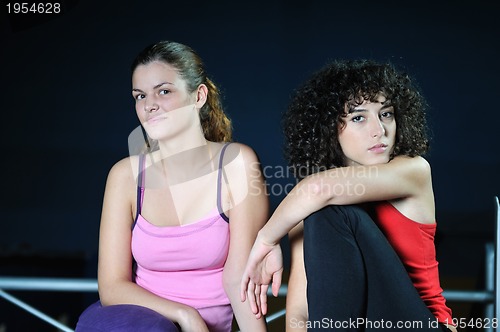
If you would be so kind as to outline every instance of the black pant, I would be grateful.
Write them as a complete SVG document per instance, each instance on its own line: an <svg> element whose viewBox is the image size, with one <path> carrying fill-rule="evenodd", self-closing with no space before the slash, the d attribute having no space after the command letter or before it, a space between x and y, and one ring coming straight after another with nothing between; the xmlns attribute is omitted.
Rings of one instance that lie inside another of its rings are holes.
<svg viewBox="0 0 500 332"><path fill-rule="evenodd" d="M343 330L348 331L409 330L417 331L442 330L443 326L437 324L436 319L425 305L412 283L401 261L383 234L367 213L359 206L329 206L307 217L304 223L304 255L307 280L307 293L309 316L309 331Z"/></svg>

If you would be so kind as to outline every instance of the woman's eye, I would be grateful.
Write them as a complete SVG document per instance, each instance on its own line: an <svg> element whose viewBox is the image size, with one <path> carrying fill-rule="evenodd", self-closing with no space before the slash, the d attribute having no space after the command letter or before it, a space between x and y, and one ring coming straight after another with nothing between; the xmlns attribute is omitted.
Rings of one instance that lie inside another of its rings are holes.
<svg viewBox="0 0 500 332"><path fill-rule="evenodd" d="M171 91L167 90L160 90L159 93L161 95L165 95L169 93Z"/></svg>
<svg viewBox="0 0 500 332"><path fill-rule="evenodd" d="M358 116L354 116L351 120L354 122L360 122L364 120L364 117L359 115Z"/></svg>
<svg viewBox="0 0 500 332"><path fill-rule="evenodd" d="M381 118L392 118L394 114L393 112L385 112L381 113Z"/></svg>
<svg viewBox="0 0 500 332"><path fill-rule="evenodd" d="M135 97L136 100L141 100L145 98L146 97L142 94L137 94Z"/></svg>

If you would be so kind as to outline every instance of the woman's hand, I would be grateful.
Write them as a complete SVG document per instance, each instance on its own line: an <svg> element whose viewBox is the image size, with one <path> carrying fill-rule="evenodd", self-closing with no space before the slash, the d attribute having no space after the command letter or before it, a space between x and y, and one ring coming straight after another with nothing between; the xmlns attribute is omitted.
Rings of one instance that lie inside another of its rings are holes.
<svg viewBox="0 0 500 332"><path fill-rule="evenodd" d="M182 310L182 312L179 316L179 318L177 321L183 332L210 332L205 322L197 310L189 306L186 310Z"/></svg>
<svg viewBox="0 0 500 332"><path fill-rule="evenodd" d="M447 324L444 324L449 330L453 332L457 332L457 328L455 326Z"/></svg>
<svg viewBox="0 0 500 332"><path fill-rule="evenodd" d="M242 277L241 288L241 301L249 300L252 312L259 318L267 313L267 290L272 281L272 292L274 296L278 296L278 292L280 287L283 269L283 261L282 252L279 243L275 244L266 244L259 235L250 253L248 261Z"/></svg>

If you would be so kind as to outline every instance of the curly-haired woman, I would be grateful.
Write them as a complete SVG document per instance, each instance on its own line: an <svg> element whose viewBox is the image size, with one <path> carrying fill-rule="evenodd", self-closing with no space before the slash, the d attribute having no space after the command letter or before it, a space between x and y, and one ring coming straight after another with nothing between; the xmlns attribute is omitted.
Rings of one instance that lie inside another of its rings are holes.
<svg viewBox="0 0 500 332"><path fill-rule="evenodd" d="M292 262L287 301L287 331L336 329L355 331L377 329L454 330L451 313L442 294L433 240L436 231L435 210L430 166L422 156L428 149L425 115L426 103L412 79L390 64L382 64L367 60L333 62L315 74L296 92L284 117L284 126L286 141L285 154L299 182L277 208L271 218L259 233L251 253L242 282L242 300L248 298L257 317L267 312L266 293L271 281L274 294L280 286L283 265L279 240L290 231Z"/></svg>

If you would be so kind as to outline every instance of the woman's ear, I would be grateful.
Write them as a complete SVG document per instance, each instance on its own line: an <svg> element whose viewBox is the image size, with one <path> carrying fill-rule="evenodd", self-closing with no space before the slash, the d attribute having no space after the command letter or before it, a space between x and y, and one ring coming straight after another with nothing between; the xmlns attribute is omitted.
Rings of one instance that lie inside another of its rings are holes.
<svg viewBox="0 0 500 332"><path fill-rule="evenodd" d="M200 84L196 92L196 97L195 104L196 108L200 109L206 103L208 94L208 89L206 85L204 84Z"/></svg>

